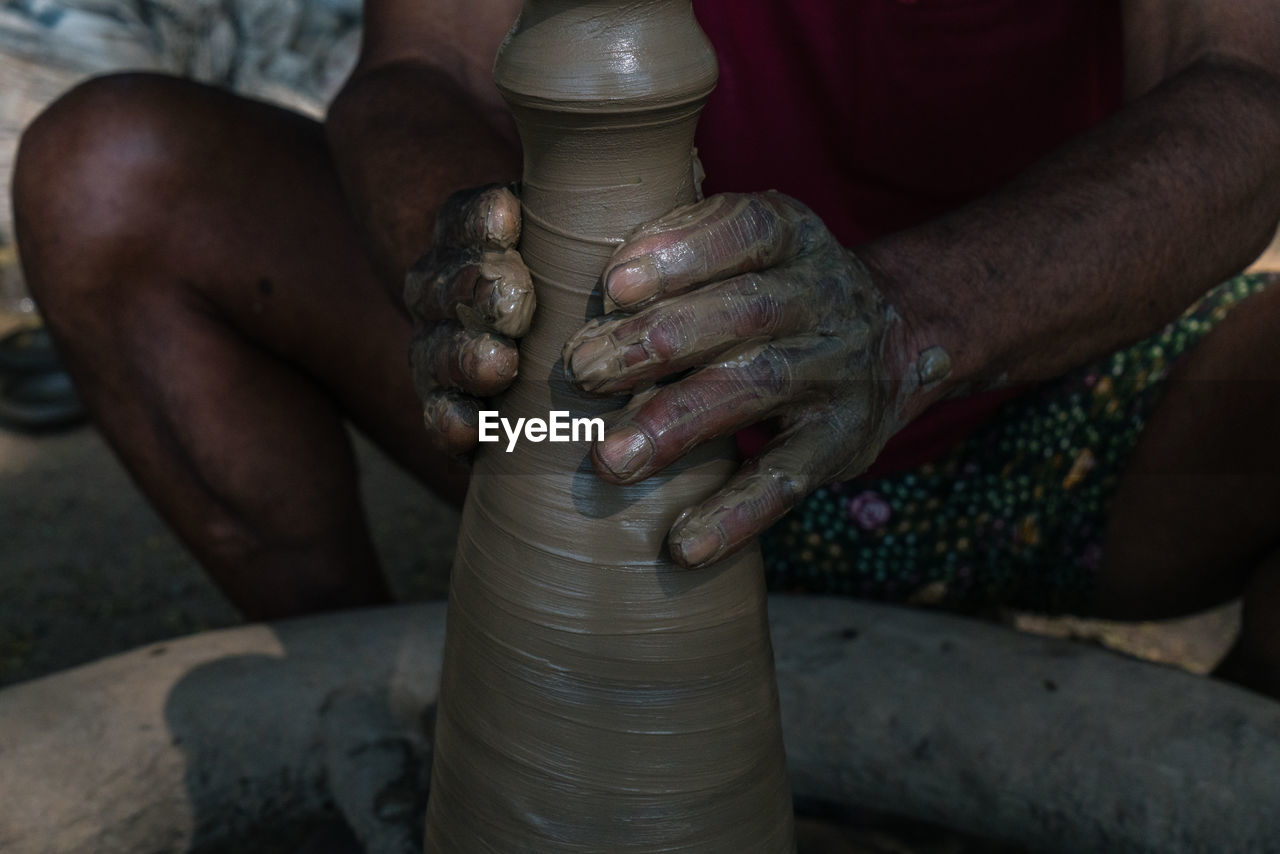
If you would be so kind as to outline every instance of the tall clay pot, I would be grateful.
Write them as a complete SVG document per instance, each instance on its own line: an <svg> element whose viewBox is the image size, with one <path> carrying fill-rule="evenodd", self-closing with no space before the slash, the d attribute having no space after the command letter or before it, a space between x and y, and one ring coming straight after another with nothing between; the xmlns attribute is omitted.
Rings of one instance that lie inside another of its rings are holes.
<svg viewBox="0 0 1280 854"><path fill-rule="evenodd" d="M667 852L787 854L795 847L759 552L751 548L709 569L690 572L671 563L664 537L679 511L704 499L724 482L735 466L727 442L713 443L649 482L625 488L608 485L593 475L585 442L481 446L466 504L452 580L426 839L430 854L485 852ZM521 343L520 378L499 403L504 418L547 418L554 409L589 418L617 409L621 401L584 398L566 383L560 358L563 344L587 319L602 313L599 279L613 250L634 227L696 198L692 145L697 116L718 75L713 50L694 19L690 0L526 0L520 20L500 52L494 74L517 119L524 146L522 254L533 274L538 302L533 329Z"/></svg>

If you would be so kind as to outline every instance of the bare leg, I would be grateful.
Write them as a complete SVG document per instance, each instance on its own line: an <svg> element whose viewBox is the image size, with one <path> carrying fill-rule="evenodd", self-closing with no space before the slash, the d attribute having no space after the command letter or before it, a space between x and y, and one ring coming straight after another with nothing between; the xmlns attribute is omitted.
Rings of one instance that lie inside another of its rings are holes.
<svg viewBox="0 0 1280 854"><path fill-rule="evenodd" d="M1271 556L1250 578L1244 591L1242 628L1240 636L1232 650L1218 666L1216 674L1280 699L1280 550Z"/></svg>
<svg viewBox="0 0 1280 854"><path fill-rule="evenodd" d="M448 496L461 495L463 475L423 447L419 407L405 366L410 324L391 303L359 248L318 124L288 112L187 82L144 74L94 80L66 95L35 122L23 138L15 176L15 207L21 253L32 288L93 417L141 487L236 605L250 618L275 618L314 610L382 602L388 599L358 500L356 470L341 419L346 414L394 456Z"/></svg>
<svg viewBox="0 0 1280 854"><path fill-rule="evenodd" d="M1222 675L1280 698L1280 441L1280 351L1275 342L1280 325L1280 287L1274 287L1250 300L1221 322L1178 368L1168 390L1149 423L1122 480L1111 509L1098 604L1102 614L1122 618L1153 618L1187 613L1244 595L1244 623L1240 639L1220 670Z"/></svg>

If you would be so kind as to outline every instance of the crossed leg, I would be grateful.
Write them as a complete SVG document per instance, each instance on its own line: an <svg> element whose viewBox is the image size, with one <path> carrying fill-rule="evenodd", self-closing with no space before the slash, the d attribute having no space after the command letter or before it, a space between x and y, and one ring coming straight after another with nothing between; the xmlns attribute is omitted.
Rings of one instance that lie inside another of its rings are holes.
<svg viewBox="0 0 1280 854"><path fill-rule="evenodd" d="M378 603L389 599L358 498L356 468L343 423L345 416L440 493L457 499L465 489L465 471L425 447L419 408L406 365L411 324L390 299L359 245L318 124L286 111L188 82L148 75L127 75L93 80L64 96L29 128L21 144L13 186L18 237L29 283L90 412L136 481L240 611L252 619L276 618L322 609Z"/></svg>

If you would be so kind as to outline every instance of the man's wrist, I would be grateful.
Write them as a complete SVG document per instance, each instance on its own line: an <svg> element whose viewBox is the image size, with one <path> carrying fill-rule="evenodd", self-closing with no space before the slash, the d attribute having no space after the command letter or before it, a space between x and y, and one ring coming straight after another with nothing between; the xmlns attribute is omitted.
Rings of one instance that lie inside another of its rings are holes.
<svg viewBox="0 0 1280 854"><path fill-rule="evenodd" d="M882 348L882 358L886 379L894 385L892 397L899 429L920 415L934 403L952 394L960 386L955 377L954 360L939 331L921 320L908 298L909 291L877 262L880 257L873 246L856 249L854 255L861 261L871 286L884 306L886 326Z"/></svg>

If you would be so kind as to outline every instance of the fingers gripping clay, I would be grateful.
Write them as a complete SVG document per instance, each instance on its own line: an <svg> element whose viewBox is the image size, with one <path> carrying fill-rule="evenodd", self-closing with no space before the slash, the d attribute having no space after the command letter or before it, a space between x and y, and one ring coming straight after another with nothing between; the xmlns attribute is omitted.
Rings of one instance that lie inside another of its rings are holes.
<svg viewBox="0 0 1280 854"><path fill-rule="evenodd" d="M670 852L787 854L795 849L759 554L753 548L699 572L673 565L662 539L681 509L703 500L724 482L735 466L727 443L705 447L650 481L629 488L606 484L593 474L584 442L520 444L511 454L495 444L481 446L466 503L452 583L426 838L431 854L486 852ZM602 308L598 280L614 247L636 226L696 197L691 141L698 114L717 77L713 51L695 21L689 0L583 2L529 0L499 56L494 74L517 118L525 150L523 256L532 272L539 305L530 334L521 344L520 376L499 404L504 418L546 418L550 410L569 410L575 418L603 416L623 401L582 398L566 383L559 354L568 337Z"/></svg>

